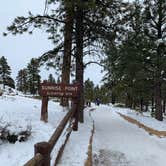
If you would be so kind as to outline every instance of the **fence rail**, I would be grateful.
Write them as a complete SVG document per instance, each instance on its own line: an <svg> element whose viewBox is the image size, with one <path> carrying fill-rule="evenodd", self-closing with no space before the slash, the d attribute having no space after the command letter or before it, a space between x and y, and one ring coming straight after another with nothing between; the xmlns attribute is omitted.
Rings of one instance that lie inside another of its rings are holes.
<svg viewBox="0 0 166 166"><path fill-rule="evenodd" d="M62 133L65 127L71 118L75 117L75 123L73 125L73 130L77 130L77 122L76 117L78 116L77 113L78 113L76 107L77 107L77 103L75 102L73 106L73 109L69 111L68 112L62 120L51 137L50 138L48 142L40 142L34 145L34 157L27 162L24 166L50 166L50 160L51 160L50 156L51 152L53 149L55 145Z"/></svg>

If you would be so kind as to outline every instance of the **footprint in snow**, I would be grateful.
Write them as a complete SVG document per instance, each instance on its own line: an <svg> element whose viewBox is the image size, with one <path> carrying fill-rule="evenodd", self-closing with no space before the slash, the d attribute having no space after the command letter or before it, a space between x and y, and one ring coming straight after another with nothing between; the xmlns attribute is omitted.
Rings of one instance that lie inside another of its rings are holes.
<svg viewBox="0 0 166 166"><path fill-rule="evenodd" d="M128 162L125 156L126 155L122 153L117 151L112 151L104 149L100 149L98 154L94 154L93 157L93 165L96 166L131 166L129 162L129 160Z"/></svg>

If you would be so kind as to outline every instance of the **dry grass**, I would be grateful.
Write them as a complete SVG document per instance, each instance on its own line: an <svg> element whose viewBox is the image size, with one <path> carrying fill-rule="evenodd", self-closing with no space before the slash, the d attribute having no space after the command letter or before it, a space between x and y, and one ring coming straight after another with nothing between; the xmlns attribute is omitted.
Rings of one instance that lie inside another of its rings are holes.
<svg viewBox="0 0 166 166"><path fill-rule="evenodd" d="M133 124L135 124L140 128L142 128L151 135L155 135L161 138L162 137L166 137L166 131L159 131L152 128L148 127L136 120L132 118L127 116L120 113L118 113L119 115L129 122Z"/></svg>

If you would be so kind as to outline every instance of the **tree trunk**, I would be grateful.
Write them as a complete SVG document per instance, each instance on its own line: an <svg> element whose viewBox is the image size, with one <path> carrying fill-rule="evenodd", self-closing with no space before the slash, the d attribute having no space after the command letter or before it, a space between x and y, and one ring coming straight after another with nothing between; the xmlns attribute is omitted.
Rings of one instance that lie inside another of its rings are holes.
<svg viewBox="0 0 166 166"><path fill-rule="evenodd" d="M148 108L149 104L147 100L145 104L145 111L148 112Z"/></svg>
<svg viewBox="0 0 166 166"><path fill-rule="evenodd" d="M83 115L84 103L84 97L83 80L84 69L83 60L83 37L84 33L83 22L83 16L84 16L83 12L83 8L81 4L78 4L76 14L76 83L77 81L80 85L81 92L80 99L78 104L79 112L79 121L83 123L84 119Z"/></svg>
<svg viewBox="0 0 166 166"><path fill-rule="evenodd" d="M152 101L152 106L151 111L154 112L154 97L152 95L151 103Z"/></svg>
<svg viewBox="0 0 166 166"><path fill-rule="evenodd" d="M72 41L73 25L73 18L74 6L70 7L70 8L66 5L65 9L66 11L65 25L64 30L64 53L62 69L62 83L70 83L70 73L71 63ZM64 106L68 106L68 99L66 98L62 98L61 101L61 105Z"/></svg>
<svg viewBox="0 0 166 166"><path fill-rule="evenodd" d="M143 111L143 98L141 98L140 103L140 108L142 114Z"/></svg>
<svg viewBox="0 0 166 166"><path fill-rule="evenodd" d="M155 112L155 118L160 121L164 120L163 119L162 109L161 96L161 89L160 82L157 82L155 86L155 109L156 107Z"/></svg>
<svg viewBox="0 0 166 166"><path fill-rule="evenodd" d="M132 98L129 93L128 95L127 93L126 102L126 107L131 108L132 108Z"/></svg>
<svg viewBox="0 0 166 166"><path fill-rule="evenodd" d="M111 103L114 104L115 104L116 100L116 98L114 94L112 94L111 99Z"/></svg>
<svg viewBox="0 0 166 166"><path fill-rule="evenodd" d="M163 100L163 113L165 114L166 102L166 100Z"/></svg>
<svg viewBox="0 0 166 166"><path fill-rule="evenodd" d="M163 119L162 109L161 90L161 84L162 82L161 77L161 73L162 69L161 66L162 62L161 57L161 48L160 43L157 48L157 68L155 82L155 105L156 103L155 117L157 120L162 121ZM161 5L163 1L159 1L159 14L158 12L159 16L158 21L157 31L158 33L157 38L160 39L162 38L162 14L161 9L160 11L162 5Z"/></svg>

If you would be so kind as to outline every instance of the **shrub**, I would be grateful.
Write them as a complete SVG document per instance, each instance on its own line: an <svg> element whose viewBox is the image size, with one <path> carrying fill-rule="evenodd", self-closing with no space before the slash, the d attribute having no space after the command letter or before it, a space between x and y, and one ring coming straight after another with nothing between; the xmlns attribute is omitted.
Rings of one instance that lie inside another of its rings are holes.
<svg viewBox="0 0 166 166"><path fill-rule="evenodd" d="M12 125L8 124L4 125L6 126L0 126L0 140L3 141L7 141L11 143L15 143L17 141L21 142L26 141L31 134L31 128L32 130L31 126L27 126L26 130L18 132L19 133L15 133L9 130L8 127Z"/></svg>

